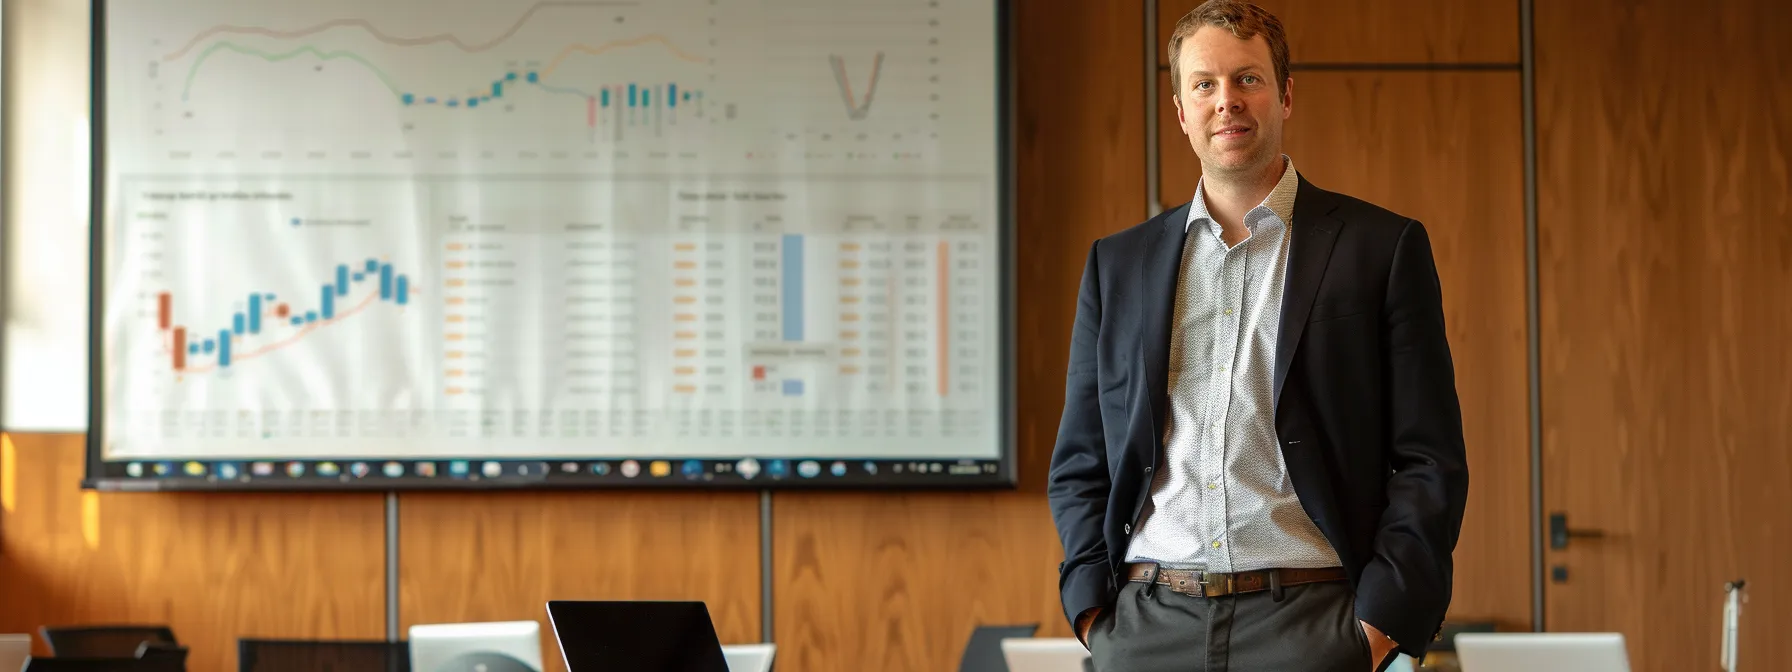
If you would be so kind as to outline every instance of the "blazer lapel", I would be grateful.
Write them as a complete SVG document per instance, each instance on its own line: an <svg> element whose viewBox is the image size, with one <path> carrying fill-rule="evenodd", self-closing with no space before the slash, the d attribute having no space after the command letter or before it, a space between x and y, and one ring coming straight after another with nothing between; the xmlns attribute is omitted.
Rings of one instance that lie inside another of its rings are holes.
<svg viewBox="0 0 1792 672"><path fill-rule="evenodd" d="M1167 366L1177 282L1186 234L1186 223L1189 205L1185 204L1166 213L1160 226L1153 229L1146 238L1142 262L1139 267L1141 300L1136 304L1142 313L1137 323L1141 325L1140 347L1147 383L1147 404L1153 420L1153 437L1160 442L1163 434L1164 414L1168 407L1167 392Z"/></svg>
<svg viewBox="0 0 1792 672"><path fill-rule="evenodd" d="M1294 221L1289 230L1292 237L1282 303L1273 379L1274 406L1278 410L1285 381L1330 258L1342 222L1329 215L1336 205L1330 194L1314 186L1303 177L1299 181L1294 212Z"/></svg>

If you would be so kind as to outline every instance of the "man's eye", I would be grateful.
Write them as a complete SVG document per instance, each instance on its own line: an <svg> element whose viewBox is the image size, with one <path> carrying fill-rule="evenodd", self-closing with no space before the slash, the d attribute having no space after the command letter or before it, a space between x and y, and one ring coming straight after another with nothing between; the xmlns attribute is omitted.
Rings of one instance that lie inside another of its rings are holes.
<svg viewBox="0 0 1792 672"><path fill-rule="evenodd" d="M1258 80L1256 76L1252 75L1247 75L1242 78L1243 83L1248 84L1255 84Z"/></svg>
<svg viewBox="0 0 1792 672"><path fill-rule="evenodd" d="M1208 81L1201 81L1196 83L1195 88L1198 90L1205 90L1211 87L1212 82Z"/></svg>

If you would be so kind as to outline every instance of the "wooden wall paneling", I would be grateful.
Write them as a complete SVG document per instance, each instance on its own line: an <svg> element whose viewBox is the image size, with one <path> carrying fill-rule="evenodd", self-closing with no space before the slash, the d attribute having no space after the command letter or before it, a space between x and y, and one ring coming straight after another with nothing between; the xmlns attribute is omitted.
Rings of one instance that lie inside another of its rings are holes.
<svg viewBox="0 0 1792 672"><path fill-rule="evenodd" d="M412 493L400 497L400 631L418 623L536 620L541 623L543 654L549 670L564 671L544 607L549 599L668 599L705 601L723 644L762 642L758 495L739 492L638 492Z"/></svg>
<svg viewBox="0 0 1792 672"><path fill-rule="evenodd" d="M0 476L13 480L13 508L0 519L0 632L35 632L42 625L116 623L167 623L190 650L189 669L198 672L235 672L238 637L381 639L384 635L383 504L378 494L328 494L98 493L81 491L85 436L78 434L13 434L16 473ZM42 641L36 640L37 653L48 655Z"/></svg>
<svg viewBox="0 0 1792 672"><path fill-rule="evenodd" d="M1294 78L1294 111L1285 128L1286 150L1302 174L1321 187L1359 197L1424 222L1432 239L1445 295L1447 325L1453 351L1470 459L1470 501L1458 550L1452 618L1496 621L1511 629L1528 629L1531 623L1527 363L1525 305L1522 134L1518 72L1353 72L1298 72ZM1170 108L1168 74L1161 74L1160 186L1166 208L1189 201L1200 177L1200 167Z"/></svg>
<svg viewBox="0 0 1792 672"><path fill-rule="evenodd" d="M1792 416L1792 360L1784 343L1792 327L1792 176L1792 92L1783 69L1792 59L1792 8L1777 0L1741 0L1695 11L1668 0L1638 0L1622 3L1538 3L1536 26L1545 510L1564 512L1571 527L1604 531L1604 539L1572 539L1565 550L1548 552L1547 562L1567 571L1567 581L1547 583L1547 624L1551 631L1606 630L1625 632L1634 670L1716 669L1724 581L1748 579L1740 639L1740 668L1783 669L1792 658L1792 579L1785 571L1792 552L1792 459L1786 445L1787 418Z"/></svg>
<svg viewBox="0 0 1792 672"><path fill-rule="evenodd" d="M1060 415L1070 332L1081 269L1092 240L1144 220L1144 89L1139 74L1144 25L1142 3L1043 1L1013 3L1017 88L1017 368L1017 429L1021 486L1017 492L908 494L780 493L774 498L774 616L781 672L953 670L974 625L1040 623L1040 636L1070 636L1054 589L1061 552L1043 492L1045 475Z"/></svg>
<svg viewBox="0 0 1792 672"><path fill-rule="evenodd" d="M1281 19L1287 31L1292 59L1296 63L1519 63L1519 0L1252 0ZM1158 65L1168 67L1166 45L1178 19L1201 4L1201 0L1159 0L1157 24Z"/></svg>

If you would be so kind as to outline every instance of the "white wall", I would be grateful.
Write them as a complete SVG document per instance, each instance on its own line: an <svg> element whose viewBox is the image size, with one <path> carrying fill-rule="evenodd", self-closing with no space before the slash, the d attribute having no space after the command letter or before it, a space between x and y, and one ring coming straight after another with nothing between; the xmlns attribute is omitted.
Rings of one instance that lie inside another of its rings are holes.
<svg viewBox="0 0 1792 672"><path fill-rule="evenodd" d="M83 431L87 425L87 309L89 13L87 0L4 0L3 39L5 125L2 202L6 245L3 251L6 292L4 323L4 424L7 429L30 431Z"/></svg>

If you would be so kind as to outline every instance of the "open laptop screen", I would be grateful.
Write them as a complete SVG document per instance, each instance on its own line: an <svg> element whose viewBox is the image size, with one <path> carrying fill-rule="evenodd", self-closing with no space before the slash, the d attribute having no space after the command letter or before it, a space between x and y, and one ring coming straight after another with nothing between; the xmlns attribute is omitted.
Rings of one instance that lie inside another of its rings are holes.
<svg viewBox="0 0 1792 672"><path fill-rule="evenodd" d="M547 606L550 621L569 672L597 672L605 670L662 670L668 672L728 672L728 667L706 606L701 602L655 601L550 601Z"/></svg>

